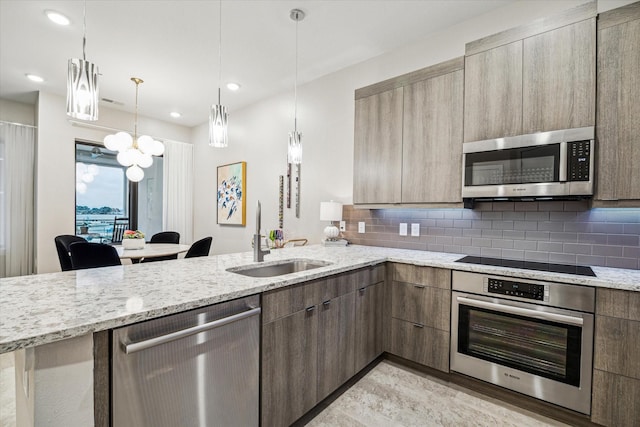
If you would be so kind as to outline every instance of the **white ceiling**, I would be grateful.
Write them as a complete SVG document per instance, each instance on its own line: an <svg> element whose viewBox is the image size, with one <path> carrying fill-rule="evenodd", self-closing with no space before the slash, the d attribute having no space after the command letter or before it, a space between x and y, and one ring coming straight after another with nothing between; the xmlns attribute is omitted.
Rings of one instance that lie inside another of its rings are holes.
<svg viewBox="0 0 640 427"><path fill-rule="evenodd" d="M504 4L509 0L322 0L252 0L224 0L222 6L222 82L236 81L243 86L237 93L222 87L222 102L232 111L267 97L293 88L295 65L295 22L288 17L292 8L302 9L307 15L299 24L299 85L429 36L433 32L490 11ZM86 59L98 65L100 72L100 96L123 104L114 107L133 112L135 88L129 77L135 76L145 80L140 87L139 114L192 127L207 121L209 104L216 102L218 82L218 1L140 1L88 0L87 5L87 36ZM35 91L41 90L61 95L66 93L67 59L82 56L83 1L50 1L0 0L0 97L25 102L33 102ZM61 12L71 19L71 25L62 27L52 23L43 13L47 9ZM27 72L45 77L45 83L34 83L24 78ZM179 111L183 116L177 120L169 117L170 111ZM103 102L101 106L114 106Z"/></svg>

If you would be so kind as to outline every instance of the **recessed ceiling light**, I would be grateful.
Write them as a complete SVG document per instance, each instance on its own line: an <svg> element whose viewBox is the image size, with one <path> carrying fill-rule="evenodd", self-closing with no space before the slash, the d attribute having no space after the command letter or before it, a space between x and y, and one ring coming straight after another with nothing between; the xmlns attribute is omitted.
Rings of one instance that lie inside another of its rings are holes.
<svg viewBox="0 0 640 427"><path fill-rule="evenodd" d="M44 79L42 77L32 74L25 74L26 77L30 80L34 82L40 83L44 82Z"/></svg>
<svg viewBox="0 0 640 427"><path fill-rule="evenodd" d="M239 84L232 82L226 84L227 88L232 91L236 91L241 87Z"/></svg>
<svg viewBox="0 0 640 427"><path fill-rule="evenodd" d="M182 115L178 112L171 112L170 115L171 117L176 118L180 118L181 116Z"/></svg>
<svg viewBox="0 0 640 427"><path fill-rule="evenodd" d="M70 20L65 16L58 12L50 10L46 10L45 13L48 18L53 22L57 24L62 26L66 26L70 24Z"/></svg>

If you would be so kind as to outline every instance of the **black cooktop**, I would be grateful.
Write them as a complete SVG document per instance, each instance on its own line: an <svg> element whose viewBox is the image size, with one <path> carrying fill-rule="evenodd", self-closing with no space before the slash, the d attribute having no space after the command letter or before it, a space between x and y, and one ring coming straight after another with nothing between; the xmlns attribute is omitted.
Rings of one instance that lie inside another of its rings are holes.
<svg viewBox="0 0 640 427"><path fill-rule="evenodd" d="M506 267L513 268L552 272L577 275L590 276L594 277L596 276L590 267L586 266L560 264L537 262L496 258L473 256L466 256L455 261L457 262Z"/></svg>

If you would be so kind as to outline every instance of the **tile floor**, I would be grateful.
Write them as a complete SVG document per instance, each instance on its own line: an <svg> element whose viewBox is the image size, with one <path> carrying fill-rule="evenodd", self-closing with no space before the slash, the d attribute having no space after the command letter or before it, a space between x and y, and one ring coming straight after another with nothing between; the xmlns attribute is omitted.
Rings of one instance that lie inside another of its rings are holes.
<svg viewBox="0 0 640 427"><path fill-rule="evenodd" d="M385 360L380 363L306 425L310 427L328 427L359 426L374 427L429 426L516 426L520 427L565 426L565 424L481 395L461 387L456 386Z"/></svg>

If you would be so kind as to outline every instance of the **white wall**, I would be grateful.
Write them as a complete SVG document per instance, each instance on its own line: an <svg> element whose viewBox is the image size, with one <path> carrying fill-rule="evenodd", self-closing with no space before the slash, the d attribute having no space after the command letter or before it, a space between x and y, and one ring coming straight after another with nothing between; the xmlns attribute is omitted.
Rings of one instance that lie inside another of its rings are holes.
<svg viewBox="0 0 640 427"><path fill-rule="evenodd" d="M295 218L293 209L285 209L284 222L286 238L306 237L313 243L320 242L325 224L319 221L319 206L321 201L334 200L352 204L353 166L354 91L358 88L463 55L466 43L583 4L584 0L558 1L529 1L515 2L485 15L433 34L427 39L372 59L300 86L298 90L298 127L303 135L303 158L300 220ZM191 140L195 146L196 201L194 207L194 239L208 235L214 235L212 253L225 253L250 250L251 237L255 229L255 201L260 198L262 205L262 230L277 228L278 192L278 175L286 175L286 156L287 134L293 127L293 91L255 104L233 113L229 119L229 149L213 149L207 145L208 132L206 123L193 129ZM216 167L239 161L247 161L247 227L220 226L216 224ZM607 5L615 3L616 7L629 1L605 2Z"/></svg>
<svg viewBox="0 0 640 427"><path fill-rule="evenodd" d="M17 102L4 99L0 99L0 120L27 125L35 125L35 107L34 105Z"/></svg>
<svg viewBox="0 0 640 427"><path fill-rule="evenodd" d="M36 263L38 273L54 272L60 270L54 243L55 236L62 234L75 234L75 140L79 139L101 143L106 135L113 132L75 126L68 122L66 114L66 99L61 96L40 92L37 107L37 161L36 234L37 238ZM148 134L154 137L189 142L190 132L189 128L143 117L138 117L139 133ZM106 108L100 106L100 120L92 123L102 126L132 131L134 119L132 114Z"/></svg>

